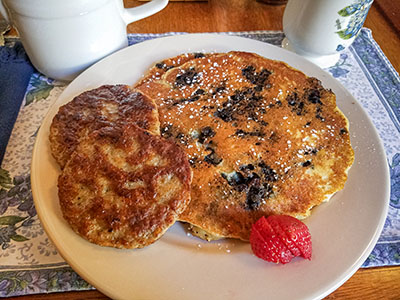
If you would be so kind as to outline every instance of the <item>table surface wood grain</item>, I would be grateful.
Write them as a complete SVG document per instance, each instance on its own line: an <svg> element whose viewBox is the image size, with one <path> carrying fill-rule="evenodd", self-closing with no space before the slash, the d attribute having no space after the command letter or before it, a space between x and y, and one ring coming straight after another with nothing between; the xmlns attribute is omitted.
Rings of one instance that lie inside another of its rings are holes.
<svg viewBox="0 0 400 300"><path fill-rule="evenodd" d="M206 2L170 2L164 10L146 19L130 24L127 29L129 33L202 32L250 31L257 30L282 30L282 18L285 6L283 5L274 6L252 0L210 0ZM400 267L382 267L378 268L359 269L345 284L324 299L400 299ZM400 1L380 0L375 0L366 19L364 26L371 29L374 38L396 70L400 71L400 34L399 30L400 16ZM18 297L19 300L30 299L109 299L97 290L91 291L42 294ZM125 0L125 7L132 7L144 3L134 0Z"/></svg>

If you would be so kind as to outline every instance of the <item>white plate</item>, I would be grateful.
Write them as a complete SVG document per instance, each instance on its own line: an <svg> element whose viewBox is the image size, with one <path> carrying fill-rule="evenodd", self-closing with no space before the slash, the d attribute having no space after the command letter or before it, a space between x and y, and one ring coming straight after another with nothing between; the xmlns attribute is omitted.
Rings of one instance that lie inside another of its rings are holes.
<svg viewBox="0 0 400 300"><path fill-rule="evenodd" d="M348 91L328 74L304 59L290 52L258 41L232 36L205 34L194 34L155 39L129 47L106 58L84 72L66 88L46 117L39 132L33 154L31 175L33 196L38 214L44 228L61 254L74 270L91 284L110 297L120 299L314 299L325 297L343 283L361 266L372 250L382 230L386 216L389 198L389 172L382 144L374 127L364 111ZM176 224L155 244L139 250L121 250L97 246L86 241L74 233L63 219L58 203L57 186L58 168L50 153L48 138L50 123L59 106L65 103L81 92L101 85L118 83L133 84L154 63L168 57L187 52L224 52L238 50L254 52L269 58L283 61L311 76L319 78L325 87L330 88L336 93L338 106L350 120L351 141L355 151L355 162L349 173L349 178L344 190L337 193L330 202L319 206L305 222L310 228L313 244L313 257L311 261L298 258L286 265L277 265L265 262L253 256L249 244L230 240L209 243L188 235L180 224Z"/></svg>

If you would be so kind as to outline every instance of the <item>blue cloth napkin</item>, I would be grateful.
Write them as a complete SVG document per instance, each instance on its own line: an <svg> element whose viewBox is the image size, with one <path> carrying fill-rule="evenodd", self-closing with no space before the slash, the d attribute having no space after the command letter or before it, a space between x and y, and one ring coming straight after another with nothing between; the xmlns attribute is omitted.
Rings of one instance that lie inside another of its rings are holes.
<svg viewBox="0 0 400 300"><path fill-rule="evenodd" d="M6 147L23 100L30 79L34 69L29 60L20 42L16 42L13 46L4 46L0 47L0 165L5 153Z"/></svg>

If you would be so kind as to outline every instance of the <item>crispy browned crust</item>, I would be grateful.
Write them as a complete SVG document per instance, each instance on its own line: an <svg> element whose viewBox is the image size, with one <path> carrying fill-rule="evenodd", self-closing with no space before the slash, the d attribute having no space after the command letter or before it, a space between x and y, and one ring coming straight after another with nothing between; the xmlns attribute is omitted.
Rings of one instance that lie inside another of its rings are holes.
<svg viewBox="0 0 400 300"><path fill-rule="evenodd" d="M330 195L343 188L347 178L347 172L355 157L350 142L347 120L337 107L334 93L324 88L317 79L311 78L281 62L267 59L254 54L241 52L213 54L194 58L154 76L158 65L152 68L148 75L135 87L155 99L158 107L162 136L170 138L184 147L193 170L191 203L179 218L215 236L248 239L251 226L260 216L274 214L283 214L303 218L309 215L311 208L328 199Z"/></svg>
<svg viewBox="0 0 400 300"><path fill-rule="evenodd" d="M159 135L159 125L157 108L153 100L139 92L131 89L128 85L104 85L95 89L84 92L76 97L70 102L60 108L53 120L50 129L50 144L52 154L62 168L64 167L73 152L79 143L79 141L93 131L102 127L117 124L133 123L144 129Z"/></svg>
<svg viewBox="0 0 400 300"><path fill-rule="evenodd" d="M60 175L58 183L60 205L63 215L74 231L91 242L99 245L120 248L141 248L154 242L175 222L179 215L186 207L190 200L190 192L191 170L185 153L173 142L152 134L133 125L104 127L94 132L81 141Z"/></svg>

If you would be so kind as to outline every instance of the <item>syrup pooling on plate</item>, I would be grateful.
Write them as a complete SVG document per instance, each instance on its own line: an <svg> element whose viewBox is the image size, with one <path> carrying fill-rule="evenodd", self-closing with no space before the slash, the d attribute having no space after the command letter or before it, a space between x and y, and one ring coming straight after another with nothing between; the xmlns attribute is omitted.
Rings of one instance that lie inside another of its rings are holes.
<svg viewBox="0 0 400 300"><path fill-rule="evenodd" d="M317 79L311 78L281 62L267 59L250 53L232 52L222 53L188 55L179 66L178 59L173 58L166 60L175 62L172 67L157 63L135 87L154 98L158 106L162 136L173 140L185 150L194 173L191 192L192 202L179 219L194 225L204 239L231 237L247 240L251 226L261 215L284 214L300 217L308 216L311 208L319 204L338 190L342 189L347 178L347 171L353 160L353 151L350 145L347 120L336 106L335 95L323 87Z"/></svg>

